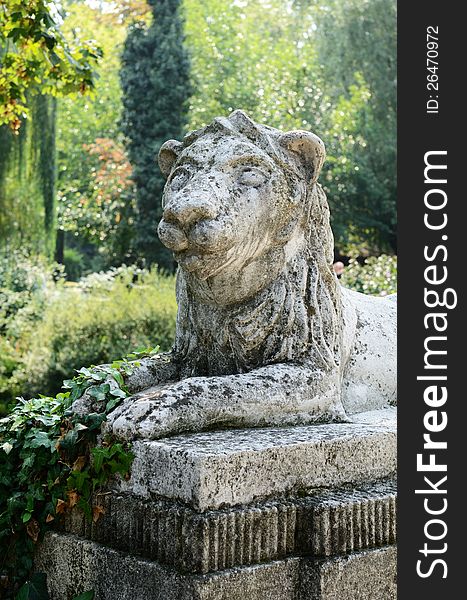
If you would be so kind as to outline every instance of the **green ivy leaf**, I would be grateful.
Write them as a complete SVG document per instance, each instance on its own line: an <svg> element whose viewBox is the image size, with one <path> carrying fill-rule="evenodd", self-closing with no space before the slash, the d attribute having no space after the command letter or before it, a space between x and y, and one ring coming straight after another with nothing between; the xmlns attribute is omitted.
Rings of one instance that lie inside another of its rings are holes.
<svg viewBox="0 0 467 600"><path fill-rule="evenodd" d="M45 573L35 573L20 589L15 600L49 600L49 596L47 588L47 581Z"/></svg>
<svg viewBox="0 0 467 600"><path fill-rule="evenodd" d="M96 473L98 473L102 470L102 466L105 458L105 454L103 453L101 448L95 448L92 450L93 462L93 466Z"/></svg>
<svg viewBox="0 0 467 600"><path fill-rule="evenodd" d="M114 388L110 390L110 394L115 397L122 399L126 398L127 397L127 393L123 390L119 388Z"/></svg>
<svg viewBox="0 0 467 600"><path fill-rule="evenodd" d="M106 395L109 393L110 389L110 385L106 383L99 386L92 386L89 390L88 392L90 396L94 397L97 401L102 401L106 399Z"/></svg>
<svg viewBox="0 0 467 600"><path fill-rule="evenodd" d="M24 444L24 447L37 448L43 447L50 448L54 448L55 444L55 441L51 439L47 433L39 430L34 433L32 437L28 442Z"/></svg>
<svg viewBox="0 0 467 600"><path fill-rule="evenodd" d="M108 413L112 411L118 404L120 404L122 398L120 397L112 397L107 403L105 409L106 413ZM127 396L122 396L125 397Z"/></svg>
<svg viewBox="0 0 467 600"><path fill-rule="evenodd" d="M68 452L72 450L75 446L77 442L79 433L75 429L71 429L60 441L60 447L63 451Z"/></svg>
<svg viewBox="0 0 467 600"><path fill-rule="evenodd" d="M25 457L23 461L23 468L29 468L33 466L35 461L36 456L35 454L31 454Z"/></svg>
<svg viewBox="0 0 467 600"><path fill-rule="evenodd" d="M13 446L11 443L7 442L5 442L1 447L7 455L10 453L13 448Z"/></svg>
<svg viewBox="0 0 467 600"><path fill-rule="evenodd" d="M123 377L119 371L115 370L113 372L113 376L117 384L122 388L124 387L124 381Z"/></svg>
<svg viewBox="0 0 467 600"><path fill-rule="evenodd" d="M91 373L90 369L89 369L85 367L80 368L82 369L77 370L77 373L85 375L87 377L91 377L92 373Z"/></svg>
<svg viewBox="0 0 467 600"><path fill-rule="evenodd" d="M106 420L106 415L103 413L91 413L82 417L81 416L81 421L87 426L90 431L93 431L101 427L102 422Z"/></svg>

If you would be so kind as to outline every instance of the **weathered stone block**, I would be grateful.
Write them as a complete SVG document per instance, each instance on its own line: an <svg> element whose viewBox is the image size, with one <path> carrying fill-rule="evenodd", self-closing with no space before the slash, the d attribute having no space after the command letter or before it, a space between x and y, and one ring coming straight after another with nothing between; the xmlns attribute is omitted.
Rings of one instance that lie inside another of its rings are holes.
<svg viewBox="0 0 467 600"><path fill-rule="evenodd" d="M300 574L300 590L297 597L301 600L393 600L397 597L396 564L396 550L394 546L380 549L356 553L343 557L336 557L329 560L309 561L303 562Z"/></svg>
<svg viewBox="0 0 467 600"><path fill-rule="evenodd" d="M110 549L93 542L69 535L51 533L46 536L36 566L47 571L51 600L69 600L78 593L91 589L95 591L96 600L243 600L367 600L394 600L396 596L395 576L396 560L395 548L390 547L355 553L348 556L316 561L309 558L294 557L253 566L230 569L204 575L181 574L176 571L152 562Z"/></svg>
<svg viewBox="0 0 467 600"><path fill-rule="evenodd" d="M63 530L131 554L141 556L175 568L181 572L205 573L298 555L312 555L316 557L324 557L396 543L396 505L395 484L391 479L355 488L348 487L328 490L319 490L305 497L291 497L260 502L250 505L200 513L187 506L165 500L142 500L130 494L105 495L97 499L105 511L98 523L92 525L82 516L72 515L63 523Z"/></svg>
<svg viewBox="0 0 467 600"><path fill-rule="evenodd" d="M363 423L353 423L200 433L135 444L136 457L130 481L117 481L113 488L95 497L106 512L97 523L89 523L78 510L65 518L61 531L48 535L37 555L37 567L47 572L53 600L64 600L87 589L95 589L97 600L130 598L134 600L243 600L247 593L250 600L344 600L352 598L394 600L396 521L396 500L394 476L396 465L396 441L391 409L362 416Z"/></svg>
<svg viewBox="0 0 467 600"><path fill-rule="evenodd" d="M264 498L302 490L375 480L392 475L396 471L397 459L396 429L394 420L395 409L377 410L377 417L373 416L370 424L350 423L277 428L231 430L176 436L158 441L134 442L133 449L136 455L130 481L123 483L121 489L146 498L153 494L186 503L199 511L248 503Z"/></svg>

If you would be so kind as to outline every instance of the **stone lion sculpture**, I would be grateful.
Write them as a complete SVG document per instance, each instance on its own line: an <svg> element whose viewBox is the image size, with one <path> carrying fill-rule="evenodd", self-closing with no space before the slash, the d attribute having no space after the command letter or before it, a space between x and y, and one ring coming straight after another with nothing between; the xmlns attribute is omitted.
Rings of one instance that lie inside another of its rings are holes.
<svg viewBox="0 0 467 600"><path fill-rule="evenodd" d="M177 285L178 313L174 348L169 354L146 360L127 382L133 394L111 413L105 427L123 439L153 439L180 432L222 427L289 425L348 420L352 414L384 407L396 403L396 305L392 298L371 297L342 288L333 270L333 240L326 197L317 180L325 158L324 144L316 135L305 131L284 132L254 123L243 111L235 111L227 118L216 118L211 124L186 136L183 142L167 141L159 152L159 165L167 180L163 196L163 216L158 229L161 241L172 251L178 264Z"/></svg>

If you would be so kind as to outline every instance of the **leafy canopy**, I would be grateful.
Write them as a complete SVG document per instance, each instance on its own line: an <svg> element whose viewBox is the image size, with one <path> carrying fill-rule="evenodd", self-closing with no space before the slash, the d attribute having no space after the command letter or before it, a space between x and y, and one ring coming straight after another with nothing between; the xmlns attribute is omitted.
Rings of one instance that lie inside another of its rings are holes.
<svg viewBox="0 0 467 600"><path fill-rule="evenodd" d="M60 29L61 16L56 3L45 0L0 0L0 125L7 124L17 133L21 125L21 118L28 115L28 96L38 92L55 96L63 96L78 92L84 93L94 87L94 68L102 54L100 49L91 41L66 40Z"/></svg>

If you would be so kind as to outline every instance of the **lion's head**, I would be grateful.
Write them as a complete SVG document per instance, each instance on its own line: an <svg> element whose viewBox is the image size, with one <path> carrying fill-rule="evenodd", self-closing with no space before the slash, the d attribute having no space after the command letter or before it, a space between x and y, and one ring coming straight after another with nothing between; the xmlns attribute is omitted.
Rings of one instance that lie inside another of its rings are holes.
<svg viewBox="0 0 467 600"><path fill-rule="evenodd" d="M283 340L289 337L289 343L272 343L270 327L262 350L256 333L254 344L243 331L238 337L245 358L236 360L236 368L242 370L285 359L292 360L313 350L327 366L339 360L340 300L338 283L332 270L333 241L326 198L317 181L325 156L324 144L315 134L303 131L282 132L273 128L256 124L243 111L235 111L227 118L216 118L211 124L186 136L182 143L170 139L159 152L159 165L167 180L163 196L163 217L159 225L159 238L174 253L190 296L203 304L222 309L227 319L249 303L249 315L256 298L262 297L261 303L282 302L275 312L284 316L277 325ZM255 359L249 353L249 344L254 349ZM213 336L212 345L220 344ZM234 334L228 335L231 346Z"/></svg>

